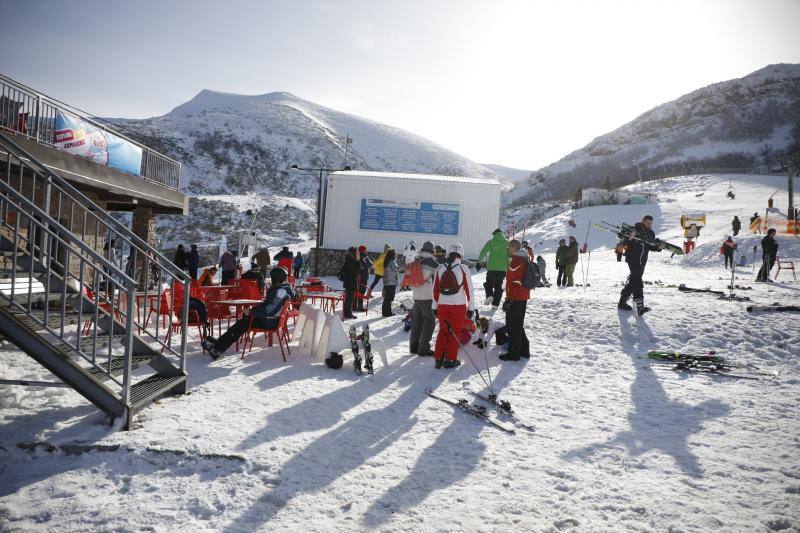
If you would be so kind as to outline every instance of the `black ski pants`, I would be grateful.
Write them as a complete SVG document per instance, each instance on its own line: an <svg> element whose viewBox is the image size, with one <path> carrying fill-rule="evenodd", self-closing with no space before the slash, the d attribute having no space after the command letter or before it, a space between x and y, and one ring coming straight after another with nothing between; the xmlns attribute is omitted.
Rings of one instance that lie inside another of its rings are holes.
<svg viewBox="0 0 800 533"><path fill-rule="evenodd" d="M562 264L557 266L558 271L557 280L557 286L559 287L567 285L566 265Z"/></svg>
<svg viewBox="0 0 800 533"><path fill-rule="evenodd" d="M526 312L527 301L509 301L508 309L506 312L506 322L508 338L508 353L522 357L530 357L529 341L524 328L524 320Z"/></svg>
<svg viewBox="0 0 800 533"><path fill-rule="evenodd" d="M727 270L729 263L731 268L735 267L734 266L734 260L733 249L729 247L725 246L724 253L725 263L725 267Z"/></svg>
<svg viewBox="0 0 800 533"><path fill-rule="evenodd" d="M410 331L409 344L412 348L416 347L416 353L421 354L427 353L431 350L430 343L435 326L435 319L432 308L432 300L414 300L412 315L412 326Z"/></svg>
<svg viewBox="0 0 800 533"><path fill-rule="evenodd" d="M629 271L630 271L627 283L621 291L620 302L625 303L632 296L637 307L643 307L643 283L642 279L645 265L631 262L628 262Z"/></svg>
<svg viewBox="0 0 800 533"><path fill-rule="evenodd" d="M353 312L354 302L355 288L345 288L344 291L345 296L343 305L344 305L343 309L344 313L343 314L344 318L354 318Z"/></svg>
<svg viewBox="0 0 800 533"><path fill-rule="evenodd" d="M763 254L762 259L762 265L758 273L756 280L759 281L767 281L769 277L771 271L774 266L777 257L769 254Z"/></svg>
<svg viewBox="0 0 800 533"><path fill-rule="evenodd" d="M393 301L395 297L396 289L396 285L384 285L383 290L382 316L386 317L393 316L392 305Z"/></svg>
<svg viewBox="0 0 800 533"><path fill-rule="evenodd" d="M499 306L503 293L503 283L507 272L502 271L488 270L486 276L486 280L483 285L485 290L486 298L492 297L492 306Z"/></svg>
<svg viewBox="0 0 800 533"><path fill-rule="evenodd" d="M215 349L222 354L247 331L250 323L250 317L245 315L234 323L215 343ZM253 317L253 327L264 329L273 329L278 325L278 317Z"/></svg>

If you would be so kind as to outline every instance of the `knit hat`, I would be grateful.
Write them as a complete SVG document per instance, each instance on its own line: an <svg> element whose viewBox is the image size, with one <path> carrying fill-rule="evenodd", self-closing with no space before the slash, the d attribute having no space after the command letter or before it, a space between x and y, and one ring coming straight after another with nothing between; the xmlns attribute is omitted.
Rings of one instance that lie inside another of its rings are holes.
<svg viewBox="0 0 800 533"><path fill-rule="evenodd" d="M270 272L270 278L273 286L281 284L287 280L288 274L286 270L282 267L274 267Z"/></svg>
<svg viewBox="0 0 800 533"><path fill-rule="evenodd" d="M384 245L384 252L385 252L392 248L390 244L386 243Z"/></svg>
<svg viewBox="0 0 800 533"><path fill-rule="evenodd" d="M367 249L365 245L361 245L358 247L358 251L361 255L362 254L366 253Z"/></svg>
<svg viewBox="0 0 800 533"><path fill-rule="evenodd" d="M427 241L423 243L421 251L430 253L434 253L434 245L431 241Z"/></svg>
<svg viewBox="0 0 800 533"><path fill-rule="evenodd" d="M495 229L492 233L493 235L498 233L502 233L502 230L499 228Z"/></svg>

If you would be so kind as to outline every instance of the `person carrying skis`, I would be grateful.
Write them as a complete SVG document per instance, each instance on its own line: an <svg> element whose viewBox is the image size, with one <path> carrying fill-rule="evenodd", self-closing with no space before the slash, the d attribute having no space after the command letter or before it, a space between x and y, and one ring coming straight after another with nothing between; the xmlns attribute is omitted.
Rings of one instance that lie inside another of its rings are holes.
<svg viewBox="0 0 800 533"><path fill-rule="evenodd" d="M367 298L371 297L372 292L375 287L379 281L383 278L384 274L384 262L385 256L388 250L392 248L390 244L385 243L383 252L377 257L373 264L374 270L374 278L366 294Z"/></svg>
<svg viewBox="0 0 800 533"><path fill-rule="evenodd" d="M253 326L262 329L273 329L277 326L284 303L295 298L291 287L287 281L288 274L282 267L275 267L270 272L271 286L267 291L265 300L248 311L238 320L221 336L217 339L207 336L202 343L202 348L209 353L214 360L222 356L229 347L246 333L250 325L251 316Z"/></svg>
<svg viewBox="0 0 800 533"><path fill-rule="evenodd" d="M197 279L197 274L200 262L200 258L198 250L198 246L192 243L190 251L187 255L186 260L187 262L188 272L192 279Z"/></svg>
<svg viewBox="0 0 800 533"><path fill-rule="evenodd" d="M550 282L547 279L545 275L546 267L546 262L542 255L538 255L536 258L536 262L539 268L540 273L540 277L542 285L546 286L550 286Z"/></svg>
<svg viewBox="0 0 800 533"><path fill-rule="evenodd" d="M762 265L758 273L756 280L758 282L768 282L770 279L770 273L775 264L779 245L775 239L776 231L774 228L770 228L767 232L766 236L761 240L762 254Z"/></svg>
<svg viewBox="0 0 800 533"><path fill-rule="evenodd" d="M741 228L741 222L738 217L739 216L734 216L732 223L732 226L733 236L737 236Z"/></svg>
<svg viewBox="0 0 800 533"><path fill-rule="evenodd" d="M651 309L643 305L643 284L642 277L648 259L649 251L659 252L665 248L665 243L656 243L655 233L652 231L653 217L645 214L641 222L636 223L634 227L627 236L626 245L626 260L630 273L626 284L621 291L618 308L624 310L633 310L627 301L632 295L637 308L637 314L642 315Z"/></svg>
<svg viewBox="0 0 800 533"><path fill-rule="evenodd" d="M566 256L567 248L565 239L559 239L559 245L556 252L556 267L558 272L557 279L557 287L561 287L566 286L567 277L566 274Z"/></svg>
<svg viewBox="0 0 800 533"><path fill-rule="evenodd" d="M724 256L725 263L725 267L727 270L729 263L731 268L734 268L734 259L733 257L734 251L737 247L731 236L727 236L721 247L721 250Z"/></svg>
<svg viewBox="0 0 800 533"><path fill-rule="evenodd" d="M475 310L474 299L474 292L469 271L461 262L463 255L463 246L459 243L455 243L451 246L446 262L438 267L434 276L432 309L439 322L439 332L436 340L434 354L436 368L455 368L461 364L457 357L459 344L456 334L460 331L464 320L471 319Z"/></svg>
<svg viewBox="0 0 800 533"><path fill-rule="evenodd" d="M296 256L294 257L292 265L295 279L300 277L300 273L304 265L305 261L301 252L297 250Z"/></svg>
<svg viewBox="0 0 800 533"><path fill-rule="evenodd" d="M425 280L423 284L412 289L413 303L411 326L409 341L409 352L421 356L433 356L434 352L430 349L430 343L435 325L435 321L432 307L433 293L433 278L440 264L433 258L434 246L432 242L426 241L423 245L416 259L421 263L422 273Z"/></svg>
<svg viewBox="0 0 800 533"><path fill-rule="evenodd" d="M343 306L343 320L353 319L354 296L358 285L358 276L360 268L359 257L357 249L351 246L347 251L344 262L340 270L339 276L343 284L345 296Z"/></svg>
<svg viewBox="0 0 800 533"><path fill-rule="evenodd" d="M566 286L570 287L574 286L574 279L573 277L576 266L579 260L579 246L575 236L569 236L569 244L566 251L565 260Z"/></svg>
<svg viewBox="0 0 800 533"><path fill-rule="evenodd" d="M367 293L367 288L370 272L374 265L368 255L366 245L361 245L358 247L359 263L359 267L358 286L357 291L360 296L356 300L355 305L357 309L354 310L363 312L365 310L364 305L364 299Z"/></svg>
<svg viewBox="0 0 800 533"><path fill-rule="evenodd" d="M478 260L479 263L483 262L488 256L488 261L486 265L487 272L485 281L483 285L485 290L486 298L485 305L491 304L494 308L498 307L501 301L503 292L503 284L508 266L508 242L503 235L499 228L493 231L492 238L486 242L479 255Z"/></svg>
<svg viewBox="0 0 800 533"><path fill-rule="evenodd" d="M387 317L394 316L391 305L395 297L399 271L399 267L396 261L397 253L393 247L385 252L383 263L383 289L382 294L383 298L382 307L382 316Z"/></svg>
<svg viewBox="0 0 800 533"><path fill-rule="evenodd" d="M508 352L499 356L502 361L517 361L522 357L530 359L529 341L524 326L524 320L526 312L527 302L530 298L530 289L526 288L523 283L528 265L527 251L521 248L520 242L515 239L509 242L509 251L511 258L506 279L507 304L506 309L506 321L508 340Z"/></svg>

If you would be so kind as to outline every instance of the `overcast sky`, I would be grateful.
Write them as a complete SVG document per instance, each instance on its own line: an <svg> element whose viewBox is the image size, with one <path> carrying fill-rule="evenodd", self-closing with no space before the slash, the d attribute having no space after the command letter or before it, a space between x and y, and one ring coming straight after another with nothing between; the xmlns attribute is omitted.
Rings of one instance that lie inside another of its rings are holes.
<svg viewBox="0 0 800 533"><path fill-rule="evenodd" d="M164 114L205 88L247 94L286 91L320 104L407 129L480 162L536 169L558 159L655 106L713 82L740 77L771 63L800 61L800 0L527 1L427 0L302 1L137 0L132 2L0 0L0 72L99 116L146 117Z"/></svg>

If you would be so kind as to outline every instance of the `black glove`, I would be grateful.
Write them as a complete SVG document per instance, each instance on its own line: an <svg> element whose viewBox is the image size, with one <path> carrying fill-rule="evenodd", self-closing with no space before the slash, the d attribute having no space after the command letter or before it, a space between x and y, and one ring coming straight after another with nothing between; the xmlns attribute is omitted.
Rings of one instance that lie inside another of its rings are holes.
<svg viewBox="0 0 800 533"><path fill-rule="evenodd" d="M467 317L468 319L472 319L473 314L473 310L468 310L467 313Z"/></svg>
<svg viewBox="0 0 800 533"><path fill-rule="evenodd" d="M434 316L438 318L438 309L433 309L433 312Z"/></svg>
<svg viewBox="0 0 800 533"><path fill-rule="evenodd" d="M475 264L476 272L480 272L482 267L482 263L479 261Z"/></svg>
<svg viewBox="0 0 800 533"><path fill-rule="evenodd" d="M506 300L504 300L502 304L502 308L504 312L507 312L510 306L510 302L507 298Z"/></svg>

